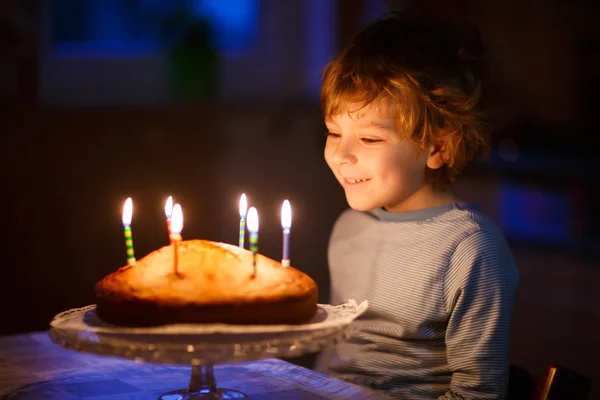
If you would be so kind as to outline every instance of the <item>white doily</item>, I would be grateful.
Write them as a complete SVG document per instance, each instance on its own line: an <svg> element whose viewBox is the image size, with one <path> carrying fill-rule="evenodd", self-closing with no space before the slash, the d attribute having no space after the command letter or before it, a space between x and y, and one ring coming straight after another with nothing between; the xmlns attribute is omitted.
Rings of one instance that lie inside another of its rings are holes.
<svg viewBox="0 0 600 400"><path fill-rule="evenodd" d="M50 325L55 329L73 331L92 331L96 333L144 335L198 335L221 334L256 334L313 331L334 328L338 328L348 325L366 311L368 307L368 301L366 300L359 304L351 298L348 303L337 306L319 304L317 313L311 321L305 324L289 325L244 325L222 324L174 324L152 327L120 327L102 321L95 313L95 305L65 311L55 316Z"/></svg>
<svg viewBox="0 0 600 400"><path fill-rule="evenodd" d="M294 357L309 353L317 352L328 346L348 337L350 324L368 309L368 301L358 304L352 299L346 304L335 306L319 304L317 314L310 323L299 325L240 325L218 324L175 324L156 327L138 328L118 327L104 322L95 315L95 305L62 312L53 319L49 335L53 342L68 349L101 355L118 356L138 361L197 365L257 360L272 357Z"/></svg>

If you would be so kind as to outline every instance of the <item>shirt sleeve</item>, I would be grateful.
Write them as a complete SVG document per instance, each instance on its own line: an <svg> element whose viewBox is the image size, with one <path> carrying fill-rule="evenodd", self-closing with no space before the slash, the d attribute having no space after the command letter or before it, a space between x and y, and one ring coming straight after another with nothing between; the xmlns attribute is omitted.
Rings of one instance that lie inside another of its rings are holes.
<svg viewBox="0 0 600 400"><path fill-rule="evenodd" d="M459 242L450 260L444 280L444 299L449 318L445 339L446 343L448 365L452 373L450 389L440 400L464 399L483 400L505 398L507 389L509 365L508 353L510 322L516 288L518 284L518 273L509 249L503 238L484 231L476 231Z"/></svg>

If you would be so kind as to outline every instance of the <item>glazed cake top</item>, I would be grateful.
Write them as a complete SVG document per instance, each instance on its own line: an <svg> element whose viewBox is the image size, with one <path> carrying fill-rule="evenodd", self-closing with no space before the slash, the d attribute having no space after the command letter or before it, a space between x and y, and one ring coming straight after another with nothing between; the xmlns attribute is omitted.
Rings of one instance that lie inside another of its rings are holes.
<svg viewBox="0 0 600 400"><path fill-rule="evenodd" d="M281 263L259 254L256 259L256 276L254 272L251 252L232 245L204 240L188 240L179 243L179 275L174 275L174 247L170 245L157 250L138 260L134 266L125 266L110 274L97 283L96 288L97 295L123 301L134 300L154 301L166 305L207 305L273 302L306 297L316 293L317 286L313 279L304 273L292 267L284 267Z"/></svg>

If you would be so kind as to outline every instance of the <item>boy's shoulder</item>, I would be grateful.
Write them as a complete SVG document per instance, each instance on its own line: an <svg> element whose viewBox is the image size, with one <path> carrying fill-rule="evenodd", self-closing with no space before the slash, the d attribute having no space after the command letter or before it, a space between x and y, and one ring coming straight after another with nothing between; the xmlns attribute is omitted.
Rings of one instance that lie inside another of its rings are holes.
<svg viewBox="0 0 600 400"><path fill-rule="evenodd" d="M477 233L482 234L488 234L494 236L498 235L503 237L504 236L501 229L491 217L480 211L476 205L464 203L457 203L453 209L447 212L442 214L431 223L438 223L450 226L457 230L463 230L466 236Z"/></svg>
<svg viewBox="0 0 600 400"><path fill-rule="evenodd" d="M464 205L446 213L440 215L439 221L445 225L445 235L453 237L452 244L453 253L456 253L457 259L461 259L468 255L468 257L491 258L504 260L503 265L510 265L514 270L514 262L510 248L502 229L495 223L493 219L472 205Z"/></svg>

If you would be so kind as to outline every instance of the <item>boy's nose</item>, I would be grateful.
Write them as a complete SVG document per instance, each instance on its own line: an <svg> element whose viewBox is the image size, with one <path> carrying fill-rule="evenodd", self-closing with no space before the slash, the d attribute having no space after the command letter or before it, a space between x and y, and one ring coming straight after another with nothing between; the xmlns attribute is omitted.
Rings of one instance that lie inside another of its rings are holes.
<svg viewBox="0 0 600 400"><path fill-rule="evenodd" d="M339 145L338 145L333 154L333 161L337 164L351 164L356 162L356 155L351 144L343 141L340 141Z"/></svg>

